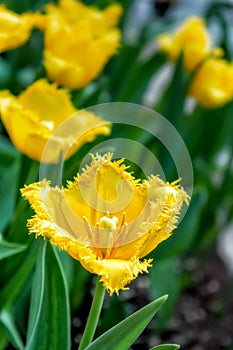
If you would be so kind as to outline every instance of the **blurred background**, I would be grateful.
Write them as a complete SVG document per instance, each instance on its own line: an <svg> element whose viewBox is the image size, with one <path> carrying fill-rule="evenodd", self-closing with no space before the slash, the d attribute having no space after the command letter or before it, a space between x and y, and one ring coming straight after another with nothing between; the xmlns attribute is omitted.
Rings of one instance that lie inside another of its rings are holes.
<svg viewBox="0 0 233 350"><path fill-rule="evenodd" d="M184 140L192 161L194 174L194 190L189 209L173 236L149 255L154 258L154 264L148 275L141 276L131 283L129 290L112 297L106 296L98 334L102 333L131 313L162 294L169 294L169 299L132 348L144 350L161 343L179 343L182 350L233 350L233 149L233 89L220 71L215 88L223 94L228 88L232 90L230 97L206 105L198 94L192 93L190 89L200 66L190 71L184 65L184 58L181 53L171 60L168 53L162 49L156 37L165 33L173 35L186 19L195 16L202 18L211 39L211 47L221 48L221 60L232 66L233 46L233 1L189 0L119 0L124 10L121 20L122 40L117 54L110 59L98 77L82 88L69 91L75 108L83 108L106 102L129 102L146 106L160 113L171 122ZM20 239L10 230L19 197L17 187L23 185L24 177L19 175L22 170L21 155L13 146L0 119L0 231L11 242L28 244L26 220L33 213L27 206L17 225L17 232L20 231ZM46 74L42 65L43 33L35 28L29 41L17 48L1 53L0 58L0 88L9 90L16 95ZM93 280L90 274L61 251L60 256L68 279L72 318L72 349L75 349L83 331L83 325L88 314L93 292ZM133 129L123 130L114 125L111 138L122 135L141 141L159 160L169 182L175 180L177 174L165 149L153 137L144 137ZM30 282L19 288L11 305L14 310L16 326L21 337L25 337L30 296ZM19 14L28 11L42 11L46 1L20 0L6 0L0 2ZM90 145L84 145L78 153L67 161L65 172L70 179L76 174L74 164L94 145L105 139L101 135ZM0 342L0 350L16 348L2 317L0 321L2 338ZM16 267L11 266L10 257L0 260L2 274L0 278L1 287L5 285ZM82 2L88 5L94 5L102 9L113 1L100 0ZM211 80L215 73L210 70L203 78L204 85ZM133 170L141 176L140 170L132 164ZM200 85L200 93L205 97L205 89Z"/></svg>

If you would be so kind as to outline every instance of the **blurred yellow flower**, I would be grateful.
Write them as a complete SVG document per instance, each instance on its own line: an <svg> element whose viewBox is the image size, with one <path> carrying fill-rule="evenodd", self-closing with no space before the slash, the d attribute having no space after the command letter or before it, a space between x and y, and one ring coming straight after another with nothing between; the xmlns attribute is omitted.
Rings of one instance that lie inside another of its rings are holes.
<svg viewBox="0 0 233 350"><path fill-rule="evenodd" d="M81 174L76 177L73 182L69 181L66 188L50 187L49 181L45 180L25 186L21 191L24 198L28 200L36 213L28 222L30 233L34 233L38 236L48 237L51 243L63 249L80 262L85 269L94 274L99 275L104 286L111 296L115 291L118 295L119 290L125 290L127 285L141 273L146 272L151 265L152 259L141 261L139 260L156 248L158 244L170 237L171 233L175 229L183 202L188 203L188 197L185 191L175 182L170 184L161 180L156 176L152 176L143 181L137 180L129 173L123 159L115 161L112 160L112 154L93 156L91 165L82 170Z"/></svg>
<svg viewBox="0 0 233 350"><path fill-rule="evenodd" d="M199 104L205 107L209 108L213 108L218 107L228 102L233 99L233 63L230 63L223 59L211 58L205 60L196 73L192 82L190 89L190 94L196 98Z"/></svg>
<svg viewBox="0 0 233 350"><path fill-rule="evenodd" d="M57 83L58 85L65 86L71 89L81 88L87 84L98 75L110 57L115 54L119 46L120 36L120 30L115 27L122 12L120 5L114 4L101 11L94 7L88 7L78 1L70 0L60 0L59 6L51 4L46 6L47 20L45 31L44 65L49 79Z"/></svg>
<svg viewBox="0 0 233 350"><path fill-rule="evenodd" d="M163 34L158 36L157 40L161 50L168 54L170 61L176 61L181 53L183 53L184 65L187 70L190 71L194 70L202 61L205 57L211 53L214 55L221 55L221 49L219 48L211 49L211 38L209 32L208 32L203 19L198 17L191 17L183 22L181 26L177 28L174 34Z"/></svg>
<svg viewBox="0 0 233 350"><path fill-rule="evenodd" d="M44 16L39 13L27 13L20 15L9 10L3 5L0 5L0 52L3 52L7 50L15 48L25 43L30 37L32 28L35 27L41 29L43 28L45 23Z"/></svg>
<svg viewBox="0 0 233 350"><path fill-rule="evenodd" d="M78 112L71 103L68 93L64 90L60 89L54 84L50 84L41 79L35 82L17 97L13 95L7 90L0 91L0 115L3 123L13 143L21 152L34 159L40 161L46 144L50 139L51 145L51 151L43 161L50 163L57 162L61 153L69 150L67 157L71 156L77 149L81 147L84 143L92 141L97 135L102 134L108 135L110 131L109 125L103 124L103 120L97 117L92 113L85 111L80 112L75 120L69 130L62 134L55 133L56 128L73 115ZM76 130L81 137L75 138Z"/></svg>

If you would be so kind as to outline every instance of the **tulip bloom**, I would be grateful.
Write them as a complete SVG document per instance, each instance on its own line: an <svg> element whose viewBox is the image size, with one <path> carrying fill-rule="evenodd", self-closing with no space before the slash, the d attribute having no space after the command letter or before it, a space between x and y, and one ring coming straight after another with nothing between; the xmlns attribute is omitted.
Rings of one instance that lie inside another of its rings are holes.
<svg viewBox="0 0 233 350"><path fill-rule="evenodd" d="M183 53L184 65L188 71L192 71L202 62L204 58L212 53L216 55L222 54L219 48L215 48L214 50L211 50L211 38L208 32L203 19L196 17L190 17L172 34L165 34L159 35L156 39L162 51L166 53L171 61L176 61L182 52Z"/></svg>
<svg viewBox="0 0 233 350"><path fill-rule="evenodd" d="M34 27L42 29L44 25L44 16L38 13L27 13L20 15L9 10L4 6L0 4L0 53L10 49L16 48L21 45L25 43L30 37L32 28Z"/></svg>
<svg viewBox="0 0 233 350"><path fill-rule="evenodd" d="M163 181L156 176L152 176L144 181L137 180L128 172L123 159L116 161L112 161L112 154L93 156L91 165L86 167L72 182L69 181L66 188L50 187L49 181L45 180L25 186L21 191L24 198L28 200L36 213L28 222L29 231L37 236L49 237L51 243L63 249L82 264L89 272L99 275L105 289L112 295L115 291L118 295L119 290L125 290L127 285L141 273L147 272L152 263L152 259L139 261L157 247L159 243L169 238L176 226L181 208L184 201L188 204L188 197L185 191L175 182L171 184Z"/></svg>
<svg viewBox="0 0 233 350"><path fill-rule="evenodd" d="M70 0L60 0L59 6L50 4L46 6L47 18L47 22L45 30L45 34L44 65L49 79L55 82L59 85L68 87L70 89L75 89L83 87L97 76L111 56L115 54L119 46L120 36L120 31L115 26L123 9L118 5L111 5L103 11L101 11L93 7L88 7L78 1Z"/></svg>
<svg viewBox="0 0 233 350"><path fill-rule="evenodd" d="M228 102L233 99L233 63L230 63L223 59L211 58L204 61L204 62L198 70L195 75L190 88L190 94L196 98L199 104L205 107L210 108L215 108L220 106Z"/></svg>
<svg viewBox="0 0 233 350"><path fill-rule="evenodd" d="M64 90L60 89L54 84L50 84L41 79L35 82L17 97L5 90L0 91L0 113L2 121L15 147L25 154L29 157L41 162L42 155L47 142L50 141L52 150L42 162L53 163L58 161L60 154L68 150L67 157L71 156L79 148L85 143L94 140L97 135L101 134L108 135L110 131L109 125L103 123L102 119L97 117L92 113L82 110L82 114L78 115L71 127L65 134L56 134L54 131L67 119L78 112L71 103L68 93ZM75 139L76 132L83 137Z"/></svg>

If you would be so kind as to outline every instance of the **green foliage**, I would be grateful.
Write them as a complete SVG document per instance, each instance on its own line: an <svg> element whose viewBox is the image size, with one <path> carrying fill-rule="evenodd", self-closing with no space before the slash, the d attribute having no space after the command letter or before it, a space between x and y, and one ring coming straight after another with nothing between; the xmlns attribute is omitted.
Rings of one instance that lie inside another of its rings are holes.
<svg viewBox="0 0 233 350"><path fill-rule="evenodd" d="M167 296L166 295L155 300L116 325L98 338L92 343L86 347L86 350L106 350L112 347L116 350L127 350L134 342L137 338L166 300Z"/></svg>
<svg viewBox="0 0 233 350"><path fill-rule="evenodd" d="M151 280L151 294L153 299L164 293L168 293L169 297L166 303L163 308L162 312L159 313L157 318L158 322L157 330L160 331L165 327L167 321L168 321L174 310L174 308L180 293L180 288L181 272L178 265L178 259L173 257L169 259L169 258L159 261L155 262L155 266L154 271L150 274Z"/></svg>
<svg viewBox="0 0 233 350"><path fill-rule="evenodd" d="M0 314L0 324L2 325L5 330L8 337L11 342L17 349L22 350L24 349L24 346L22 340L18 331L15 324L12 312L11 312L8 310L3 310Z"/></svg>
<svg viewBox="0 0 233 350"><path fill-rule="evenodd" d="M107 63L102 73L93 81L82 89L70 91L72 101L76 108L83 108L105 102L128 102L142 105L146 104L166 117L177 130L183 139L192 159L195 184L189 210L170 239L162 243L150 256L155 260L148 276L150 282L149 299L153 300L161 295L168 294L169 298L158 315L155 332L159 335L166 327L167 323L175 311L176 305L183 291L184 269L182 262L191 257L197 259L201 256L203 260L207 253L213 250L222 233L233 220L233 150L232 146L233 124L233 100L217 108L205 108L197 104L190 107L189 100L189 89L195 73L190 74L184 68L182 54L174 64L168 63L168 58L155 47L155 35L167 31L172 31L177 23L176 15L171 12L171 16L160 18L151 11L151 15L141 27L139 23L132 29L132 33L139 31L138 35L130 39L127 21L135 16L133 9L136 2L119 0L125 11L121 24L122 34L122 43L116 56ZM20 153L13 145L0 119L0 338L0 350L4 350L12 346L17 349L36 350L68 350L71 346L71 319L80 318L81 322L85 322L81 313L84 307L89 308L92 276L76 261L64 253L54 249L48 242L34 241L34 236L28 236L27 220L35 213L22 198L18 189L39 179L39 163ZM164 302L166 297L157 299L124 320L132 305L130 299L113 296L104 309L97 332L97 339L86 348L86 350L111 349L127 350L134 342ZM0 57L0 90L8 89L17 95L38 78L45 77L45 70L42 63L43 35L39 30L33 30L30 40L22 46L2 53ZM176 170L167 149L149 133L132 126L136 116L132 115L132 125L127 126L114 125L109 138L123 137L139 142L149 149L162 166L167 179L171 181L176 180ZM209 24L212 19L219 35L219 44L224 50L224 58L232 60L232 50L230 36L232 27L227 18L224 2L210 2L203 15ZM96 145L107 139L100 135L94 142L84 145L78 152L65 162L63 172L63 184L75 176L83 158ZM0 2L19 14L28 11L43 11L44 6L49 0L5 0ZM131 168L137 177L144 177L143 169L140 169L137 163L153 172L153 167L142 153L133 148L127 153L134 156ZM97 1L87 0L82 2L103 8L115 1L101 0ZM179 345L163 344L149 350L172 350L179 349ZM49 165L54 174L54 183L61 179L61 174L54 165ZM170 68L169 75L161 78L161 71ZM154 91L152 81L158 83ZM229 295L233 288L229 286ZM72 333L72 340L76 337Z"/></svg>
<svg viewBox="0 0 233 350"><path fill-rule="evenodd" d="M163 344L165 345L160 345L152 348L149 350L177 350L181 347L179 345L171 344Z"/></svg>
<svg viewBox="0 0 233 350"><path fill-rule="evenodd" d="M14 274L10 276L8 280L0 291L0 311L2 310L9 305L14 301L25 286L25 285L29 279L35 264L36 256L34 247L30 247L32 248L30 250L26 252L27 254L24 261L22 265L18 266L15 269ZM13 260L14 256L10 258Z"/></svg>
<svg viewBox="0 0 233 350"><path fill-rule="evenodd" d="M0 239L0 260L4 259L11 256L21 252L25 250L27 246L20 244L8 242L4 240Z"/></svg>
<svg viewBox="0 0 233 350"><path fill-rule="evenodd" d="M17 186L17 181L19 170L19 154L12 146L7 138L0 136L0 157L1 161L0 168L0 191L2 200L0 202L0 232L3 232L9 223L12 217L14 210L15 203L17 191L18 191Z"/></svg>
<svg viewBox="0 0 233 350"><path fill-rule="evenodd" d="M55 349L60 350L70 349L70 319L68 293L66 282L63 270L54 248L49 244L45 243L41 245L37 258L37 263L33 281L31 297L31 302L27 335L26 349L32 349L49 350Z"/></svg>

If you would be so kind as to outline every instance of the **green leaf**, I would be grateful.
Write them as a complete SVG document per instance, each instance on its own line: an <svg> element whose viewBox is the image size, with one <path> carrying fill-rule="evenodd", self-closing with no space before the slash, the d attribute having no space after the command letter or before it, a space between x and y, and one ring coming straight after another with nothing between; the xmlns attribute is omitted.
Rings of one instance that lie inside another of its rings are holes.
<svg viewBox="0 0 233 350"><path fill-rule="evenodd" d="M183 124L184 124L182 116L183 114L183 107L186 95L187 95L188 82L183 65L183 58L181 54L176 64L173 77L169 85L168 94L164 111L160 111L175 127L179 127L180 132Z"/></svg>
<svg viewBox="0 0 233 350"><path fill-rule="evenodd" d="M0 175L2 176L5 171L9 171L9 167L17 160L19 160L20 156L20 154L13 146L8 138L2 135L0 135L0 157L1 161L0 166Z"/></svg>
<svg viewBox="0 0 233 350"><path fill-rule="evenodd" d="M8 347L7 346L9 343L6 333L6 332L2 324L0 322L0 350L4 350Z"/></svg>
<svg viewBox="0 0 233 350"><path fill-rule="evenodd" d="M18 165L15 161L3 175L0 180L0 191L1 195L0 204L0 230L3 232L9 223L13 214L15 204L16 194L16 186L17 180L16 182L18 171Z"/></svg>
<svg viewBox="0 0 233 350"><path fill-rule="evenodd" d="M111 65L110 64L111 72L110 70L111 76L110 82L111 86L111 92L112 90L114 100L117 95L122 88L122 84L124 86L128 79L131 73L131 70L134 66L139 54L140 50L140 45L138 44L128 44L124 43L122 45L118 56L112 58ZM132 68L126 70L125 68L127 63L127 66ZM121 77L120 79L118 78Z"/></svg>
<svg viewBox="0 0 233 350"><path fill-rule="evenodd" d="M6 88L8 84L12 73L10 63L5 59L1 57L0 58L0 89L2 89Z"/></svg>
<svg viewBox="0 0 233 350"><path fill-rule="evenodd" d="M130 346L134 343L143 330L151 320L166 300L168 296L164 295L139 310L109 330L98 338L88 346L85 350L107 350L111 349L118 350L128 350Z"/></svg>
<svg viewBox="0 0 233 350"><path fill-rule="evenodd" d="M15 202L16 198L17 186L17 180L19 169L19 155L8 141L4 137L0 137L0 157L1 161L0 166L0 194L1 192L0 201L0 231L4 231L10 221L14 211Z"/></svg>
<svg viewBox="0 0 233 350"><path fill-rule="evenodd" d="M48 242L43 243L40 248L37 260L37 264L33 282L29 319L29 324L28 328L26 350L36 350L66 350L70 349L70 327L69 304L67 287L63 271L55 250Z"/></svg>
<svg viewBox="0 0 233 350"><path fill-rule="evenodd" d="M96 336L99 336L105 332L119 323L123 320L124 320L127 315L126 309L127 307L126 303L122 303L122 302L117 295L113 295L109 300L109 304L107 308L103 310L103 312L101 316L101 321L97 329Z"/></svg>
<svg viewBox="0 0 233 350"><path fill-rule="evenodd" d="M136 62L131 68L126 81L124 81L124 84L121 84L121 91L119 91L119 96L116 96L118 101L122 102L124 101L128 101L136 103L140 102L144 94L152 76L161 67L165 60L164 56L157 53L145 61L140 62Z"/></svg>
<svg viewBox="0 0 233 350"><path fill-rule="evenodd" d="M1 235L0 237L0 260L4 259L11 256L19 253L25 250L26 249L26 245L19 244L15 243L9 242L6 241L1 239Z"/></svg>
<svg viewBox="0 0 233 350"><path fill-rule="evenodd" d="M150 349L151 350L177 350L181 347L179 345L175 344L166 344L162 345L159 345Z"/></svg>
<svg viewBox="0 0 233 350"><path fill-rule="evenodd" d="M16 270L14 274L0 291L0 311L4 308L15 299L22 289L28 280L34 266L36 259L35 249L31 249L28 255L20 267Z"/></svg>
<svg viewBox="0 0 233 350"><path fill-rule="evenodd" d="M28 234L27 219L31 217L35 213L30 207L27 201L22 197L19 189L23 187L25 184L27 185L34 182L38 180L38 173L39 163L30 159L26 155L21 155L20 162L20 168L19 175L17 179L17 205L15 209L11 224L6 236L9 241L16 241L22 243L28 242Z"/></svg>
<svg viewBox="0 0 233 350"><path fill-rule="evenodd" d="M71 309L73 310L77 310L80 306L84 299L86 294L89 289L88 283L90 279L91 276L89 272L82 267L81 264L77 263L77 261L74 261L74 267L72 279L72 284L70 294L70 299Z"/></svg>
<svg viewBox="0 0 233 350"><path fill-rule="evenodd" d="M6 332L9 336L9 339L11 342L17 349L22 350L24 349L24 346L22 340L16 327L12 313L8 310L3 310L0 314L0 322L3 326L5 328Z"/></svg>
<svg viewBox="0 0 233 350"><path fill-rule="evenodd" d="M156 298L162 294L169 294L169 298L167 302L163 308L163 312L159 313L157 320L157 330L160 331L164 328L172 313L178 297L180 292L180 284L181 274L177 258L175 257L166 259L160 260L154 264L152 273L150 274L151 282L151 288L150 290L152 298Z"/></svg>

